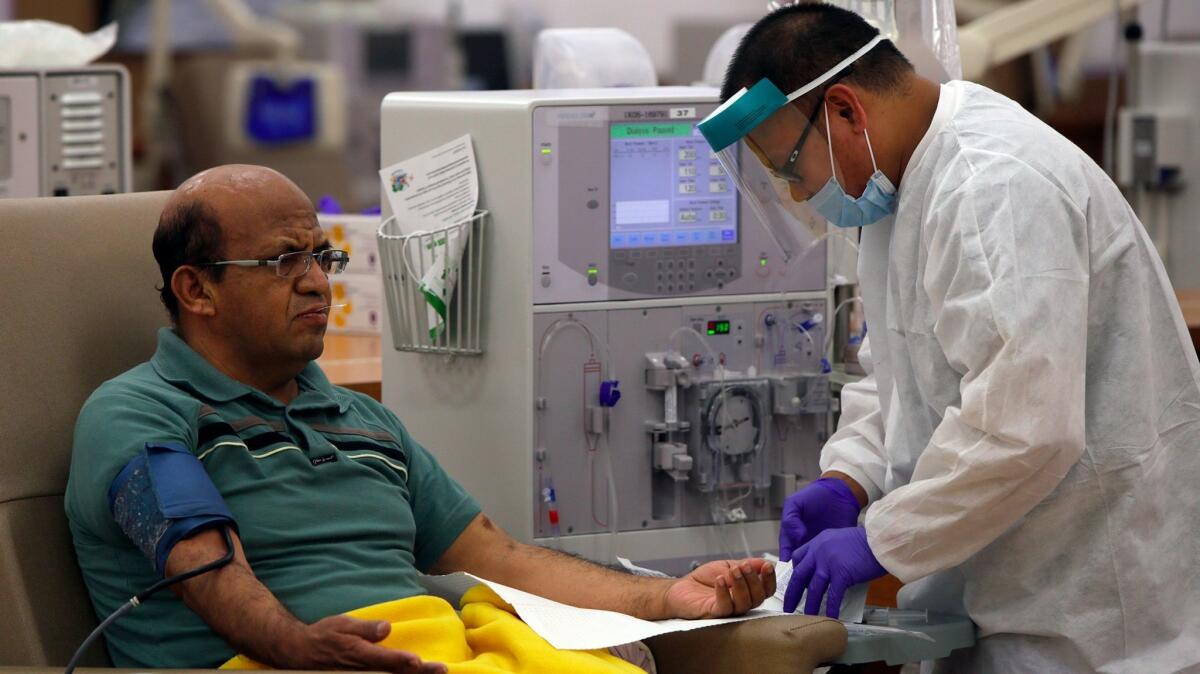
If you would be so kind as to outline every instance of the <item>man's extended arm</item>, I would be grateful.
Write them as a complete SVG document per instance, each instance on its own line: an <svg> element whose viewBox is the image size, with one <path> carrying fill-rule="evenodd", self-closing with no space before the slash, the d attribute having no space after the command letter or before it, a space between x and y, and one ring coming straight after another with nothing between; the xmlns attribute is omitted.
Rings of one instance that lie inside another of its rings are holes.
<svg viewBox="0 0 1200 674"><path fill-rule="evenodd" d="M172 587L185 603L236 650L257 661L277 667L295 669L374 669L392 672L432 673L446 671L442 665L423 662L413 654L382 647L374 644L389 634L390 624L378 621L363 621L340 615L327 617L308 626L291 614L255 576L246 559L239 538L234 533L235 559L228 565ZM226 551L222 534L216 529L202 532L177 544L167 558L166 575L171 576L200 566L223 556Z"/></svg>
<svg viewBox="0 0 1200 674"><path fill-rule="evenodd" d="M773 565L761 559L708 563L682 579L664 579L641 577L609 569L563 553L518 542L481 513L466 528L432 568L437 573L464 571L557 601L575 606L616 611L647 619L718 617L745 613L776 591Z"/></svg>

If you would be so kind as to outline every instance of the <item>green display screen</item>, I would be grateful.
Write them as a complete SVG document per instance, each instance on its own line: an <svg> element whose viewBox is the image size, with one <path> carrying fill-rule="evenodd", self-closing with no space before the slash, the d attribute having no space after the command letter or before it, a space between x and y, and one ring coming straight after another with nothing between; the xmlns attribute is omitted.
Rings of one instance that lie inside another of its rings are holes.
<svg viewBox="0 0 1200 674"><path fill-rule="evenodd" d="M693 125L689 123L620 123L611 125L611 138L620 139L656 138L690 137L693 133Z"/></svg>
<svg viewBox="0 0 1200 674"><path fill-rule="evenodd" d="M726 320L719 321L707 321L707 334L711 336L714 335L722 335L729 334L730 330L730 321Z"/></svg>

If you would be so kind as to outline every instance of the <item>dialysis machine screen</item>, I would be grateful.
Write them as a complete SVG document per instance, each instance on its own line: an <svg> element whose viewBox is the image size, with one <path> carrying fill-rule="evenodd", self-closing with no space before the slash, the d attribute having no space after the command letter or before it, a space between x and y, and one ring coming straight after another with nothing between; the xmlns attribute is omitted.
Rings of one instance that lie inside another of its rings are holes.
<svg viewBox="0 0 1200 674"><path fill-rule="evenodd" d="M736 192L731 181L715 158L694 124L689 122L662 122L658 123L613 123L610 127L610 249L685 247L733 244L738 240Z"/></svg>

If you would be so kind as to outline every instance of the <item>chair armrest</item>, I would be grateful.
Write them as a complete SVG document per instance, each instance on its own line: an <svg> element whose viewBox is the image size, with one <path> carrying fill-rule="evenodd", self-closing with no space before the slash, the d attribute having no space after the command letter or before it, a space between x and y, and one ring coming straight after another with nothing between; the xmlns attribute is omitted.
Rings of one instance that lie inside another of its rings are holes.
<svg viewBox="0 0 1200 674"><path fill-rule="evenodd" d="M727 674L756 674L760 672L784 672L799 674L809 674L821 664L834 660L845 650L848 637L846 627L839 621L824 617L801 615L789 615L731 623L705 628L656 636L645 641L654 655L659 674L689 674L694 672L711 671Z"/></svg>
<svg viewBox="0 0 1200 674"><path fill-rule="evenodd" d="M80 667L76 670L76 674L214 674L225 671L221 669L112 669L104 667ZM0 667L0 674L62 674L62 667ZM277 669L275 674L329 674L329 672L307 672L303 670ZM363 673L357 672L354 674L384 674L379 672L372 672Z"/></svg>

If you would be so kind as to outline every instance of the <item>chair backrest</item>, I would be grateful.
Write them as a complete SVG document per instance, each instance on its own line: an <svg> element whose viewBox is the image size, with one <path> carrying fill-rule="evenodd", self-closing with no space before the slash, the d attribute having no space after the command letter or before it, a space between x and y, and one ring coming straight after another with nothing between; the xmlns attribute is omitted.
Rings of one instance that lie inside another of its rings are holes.
<svg viewBox="0 0 1200 674"><path fill-rule="evenodd" d="M0 423L0 614L0 665L42 666L63 665L96 622L71 545L63 504L75 419L84 400L100 383L152 356L157 328L168 321L155 289L160 277L151 250L152 235L168 191L104 196L0 200L0 236L7 242L0 266ZM104 665L107 656L97 647L88 661Z"/></svg>

